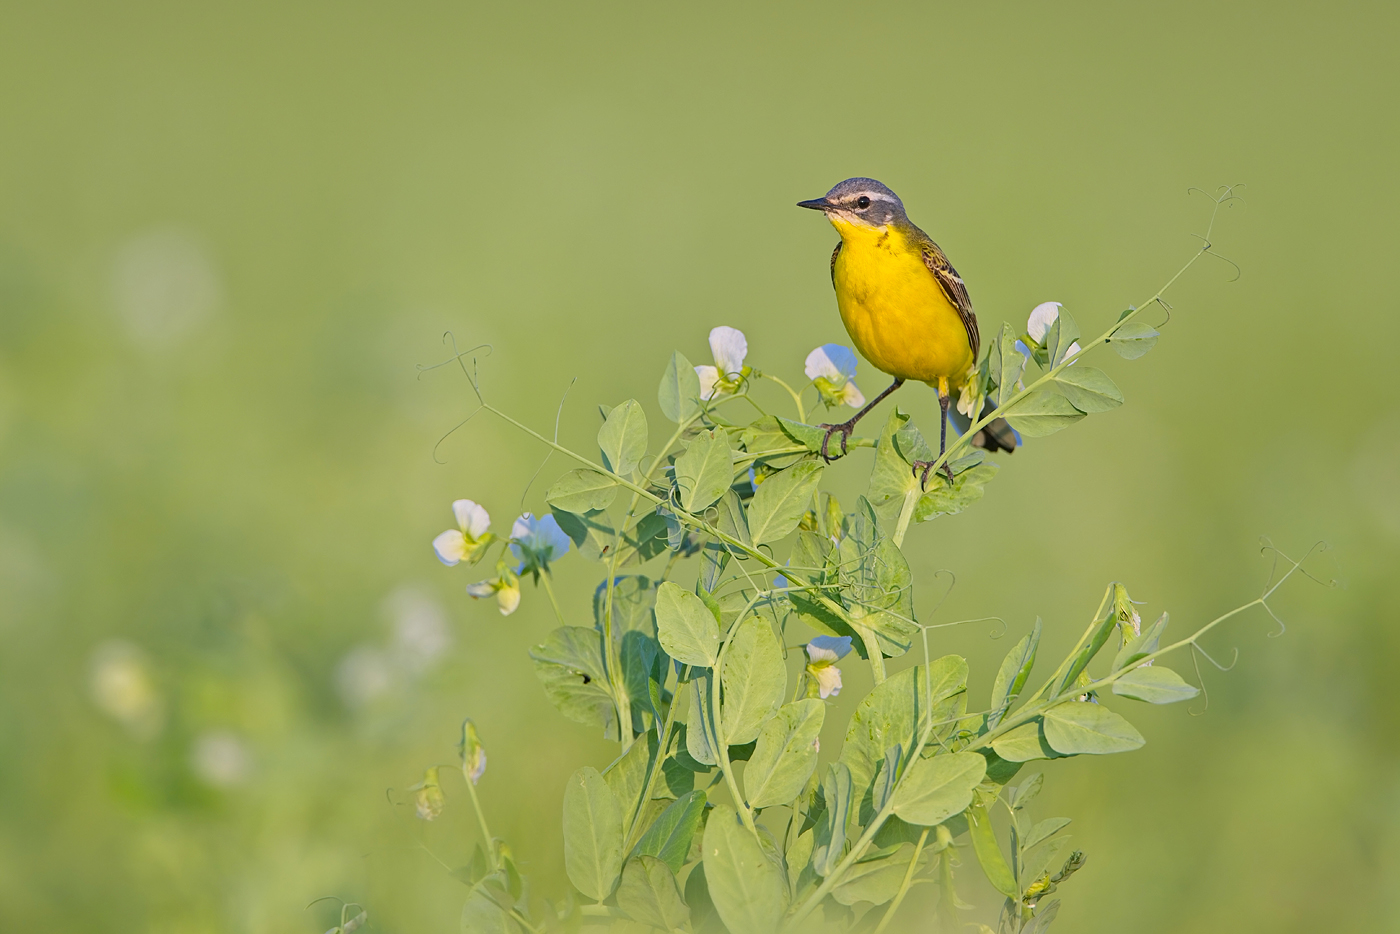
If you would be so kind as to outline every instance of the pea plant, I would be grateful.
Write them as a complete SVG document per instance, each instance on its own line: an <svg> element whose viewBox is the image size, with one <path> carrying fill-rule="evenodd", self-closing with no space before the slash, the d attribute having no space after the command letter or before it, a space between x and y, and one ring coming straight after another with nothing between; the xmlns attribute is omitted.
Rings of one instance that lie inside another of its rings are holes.
<svg viewBox="0 0 1400 934"><path fill-rule="evenodd" d="M468 499L452 504L457 525L432 543L444 564L494 568L466 591L512 614L527 580L544 590L561 624L530 652L542 688L564 717L618 742L615 760L579 768L561 789L564 867L575 891L556 899L532 898L510 848L491 835L476 799L486 755L470 720L463 727L460 762L483 835L475 860L460 876L471 886L461 917L464 932L602 929L769 934L825 923L836 929L882 931L895 922L914 884L933 885L937 918L899 921L953 932L965 926L956 880L974 864L1004 899L997 934L1042 934L1055 920L1059 892L1087 862L1063 832L1069 818L1030 816L1043 776L1025 767L1040 760L1129 752L1146 742L1126 715L1134 703L1170 704L1195 698L1200 690L1164 662L1175 653L1207 658L1201 637L1269 599L1302 564L1275 553L1276 570L1259 596L1173 640L1166 613L1144 625L1124 583L1108 583L1072 649L1057 662L1040 659L1040 620L1006 652L988 697L969 698L967 660L933 653L933 625L919 621L905 542L912 525L963 512L977 502L999 468L976 443L983 428L1003 417L1021 437L1042 437L1124 402L1117 385L1084 357L1105 347L1132 361L1151 351L1160 333L1143 319L1148 309L1163 309L1165 289L1210 249L1209 240L1160 291L1088 340L1057 302L1036 307L1023 331L1004 323L961 393L962 433L937 456L906 414L893 410L875 438L851 438L850 449L874 448L865 494L846 505L822 487L833 471L856 469L857 457L827 462L812 408L862 405L853 352L835 344L809 354L802 385L748 364L745 335L725 326L710 333L714 363L695 366L679 351L665 365L656 399L667 426L657 433L635 398L602 409L596 453L572 451L493 406L483 395L473 351L455 354L480 406L576 464L547 488L548 513L522 515L498 538L485 509ZM868 664L874 685L852 713L840 749L823 751L819 738L845 664ZM599 565L601 581L591 594L555 594L552 567L572 551ZM413 790L418 816L433 820L446 802L435 766Z"/></svg>

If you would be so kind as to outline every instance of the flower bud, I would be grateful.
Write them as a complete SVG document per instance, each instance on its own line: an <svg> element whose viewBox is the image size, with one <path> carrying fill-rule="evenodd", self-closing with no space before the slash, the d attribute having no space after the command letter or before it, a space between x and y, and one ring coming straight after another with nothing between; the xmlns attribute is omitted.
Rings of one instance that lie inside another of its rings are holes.
<svg viewBox="0 0 1400 934"><path fill-rule="evenodd" d="M408 789L415 792L415 806L417 817L430 822L440 816L445 806L445 799L439 783L439 767L434 766L425 770L424 780Z"/></svg>
<svg viewBox="0 0 1400 934"><path fill-rule="evenodd" d="M475 786L486 769L487 757L472 720L465 719L462 726L462 735L459 745L459 750L464 777Z"/></svg>

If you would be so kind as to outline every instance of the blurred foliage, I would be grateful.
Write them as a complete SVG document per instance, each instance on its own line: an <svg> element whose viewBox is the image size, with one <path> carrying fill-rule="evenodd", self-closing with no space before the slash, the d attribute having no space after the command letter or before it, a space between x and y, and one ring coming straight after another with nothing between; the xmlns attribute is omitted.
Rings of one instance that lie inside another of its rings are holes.
<svg viewBox="0 0 1400 934"><path fill-rule="evenodd" d="M1150 744L1089 772L1050 764L1044 808L1076 818L1076 845L1103 855L1079 874L1058 924L1080 932L1385 930L1389 879L1400 877L1396 592L1387 582L1400 554L1400 405L1389 372L1399 330L1387 270L1396 245L1394 8L1377 4L853 6L564 7L331 4L213 6L144 3L11 5L1 37L0 177L0 929L35 931L323 931L341 920L333 894L365 906L372 930L455 930L465 890L419 843L453 869L468 862L476 832L463 807L421 826L408 791L428 762L451 762L462 717L474 717L493 760L479 787L490 820L542 888L565 885L555 801L576 761L609 761L610 746L559 719L537 687L526 650L555 626L546 600L529 598L509 620L465 596L428 549L452 499L470 495L501 516L543 507L543 488L519 489L544 451L482 418L433 447L472 404L462 377L413 369L443 359L442 332L495 347L482 368L488 396L545 431L571 378L570 408L627 397L632 362L683 349L699 360L712 325L743 326L756 356L798 367L814 343L842 339L826 265L834 234L791 205L854 173L890 183L967 279L987 336L1047 298L1063 301L1087 328L1146 296L1195 244L1208 204L1186 188L1244 182L1247 205L1222 219L1216 246L1244 270L1202 264L1173 291L1174 315L1148 367L1105 364L1135 404L1015 453L977 510L913 530L906 545L916 580L948 567L958 578L937 617L1046 618L1046 651L1066 649L1105 579L1120 579L1186 627L1254 595L1266 572L1254 545L1262 532L1295 553L1326 537L1346 588L1281 593L1287 636L1268 641L1266 619L1211 646L1242 657L1230 675L1208 674L1210 712L1193 720L1170 708L1139 715ZM936 647L992 671L1008 644L962 627ZM559 592L582 592L590 568L564 562ZM926 426L937 410L928 393L900 400ZM527 751L520 739L543 723L553 742Z"/></svg>

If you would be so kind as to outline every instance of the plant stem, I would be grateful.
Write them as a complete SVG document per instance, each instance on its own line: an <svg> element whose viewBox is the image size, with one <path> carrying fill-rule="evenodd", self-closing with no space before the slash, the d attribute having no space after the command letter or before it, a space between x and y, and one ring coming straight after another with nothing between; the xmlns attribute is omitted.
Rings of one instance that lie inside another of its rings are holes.
<svg viewBox="0 0 1400 934"><path fill-rule="evenodd" d="M906 493L898 518L897 525L893 538L893 542L897 548L901 548L916 506L922 490L910 488Z"/></svg>
<svg viewBox="0 0 1400 934"><path fill-rule="evenodd" d="M919 859L929 833L929 828L925 827L922 831L903 879L900 888L872 934L881 934L889 924L909 889L916 871Z"/></svg>
<svg viewBox="0 0 1400 934"><path fill-rule="evenodd" d="M476 792L474 783L468 778L466 783L472 802L484 839L484 848L487 852L489 861L493 871L499 868L497 855L493 837L489 829Z"/></svg>
<svg viewBox="0 0 1400 934"><path fill-rule="evenodd" d="M554 590L552 586L551 574L547 569L540 574L542 579L547 593L557 618L562 626L567 626Z"/></svg>
<svg viewBox="0 0 1400 934"><path fill-rule="evenodd" d="M653 764L635 813L628 816L628 826L624 835L623 854L628 854L636 842L637 818L654 791L657 780L663 771L662 766L668 754L676 712L680 700L679 695L682 684L686 683L691 670L690 666L685 666L679 676L664 726L658 735L658 748L656 760Z"/></svg>

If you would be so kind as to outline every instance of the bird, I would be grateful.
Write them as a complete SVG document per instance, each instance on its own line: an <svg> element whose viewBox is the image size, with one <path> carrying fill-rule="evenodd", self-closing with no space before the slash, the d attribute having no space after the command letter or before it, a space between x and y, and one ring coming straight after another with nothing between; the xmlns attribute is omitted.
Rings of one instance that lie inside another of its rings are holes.
<svg viewBox="0 0 1400 934"><path fill-rule="evenodd" d="M871 178L855 177L840 182L820 198L798 202L799 207L821 211L842 237L831 254L830 271L841 319L856 348L875 367L893 377L893 383L844 423L825 425L820 455L828 462L847 453L847 442L859 420L908 380L921 381L937 390L941 415L939 456L945 452L951 394L961 389L977 365L981 337L970 297L962 279L934 240L909 220L902 200L887 186ZM981 430L972 442L991 451L1013 451L1018 439L1004 419L996 419ZM916 461L913 466L925 487L933 461ZM832 435L841 435L841 453L833 455L829 449ZM950 464L943 464L948 480L954 479Z"/></svg>

